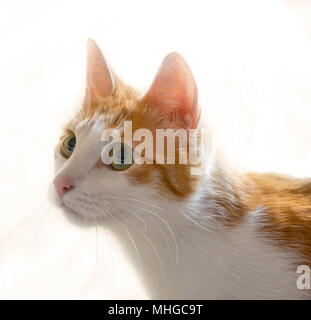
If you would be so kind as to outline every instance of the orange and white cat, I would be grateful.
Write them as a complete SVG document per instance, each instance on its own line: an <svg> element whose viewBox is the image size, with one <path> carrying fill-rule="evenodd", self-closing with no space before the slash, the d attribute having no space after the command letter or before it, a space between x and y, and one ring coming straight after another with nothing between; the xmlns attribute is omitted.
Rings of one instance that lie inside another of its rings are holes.
<svg viewBox="0 0 311 320"><path fill-rule="evenodd" d="M132 121L133 130L146 128L153 133L158 129L199 129L206 125L200 119L200 109L198 104L196 83L188 65L178 53L169 54L164 60L148 92L143 97L119 80L110 69L94 41L89 39L87 59L87 84L84 102L79 111L66 126L55 151L56 165L55 188L64 206L83 217L99 223L109 223L119 235L142 276L151 298L196 299L216 299L309 298L310 291L297 288L297 267L301 265L311 266L311 179L300 180L273 174L237 173L226 164L209 141L201 153L205 155L202 175L191 175L192 163L180 164L137 163L116 166L104 164L101 158L103 143L101 136L104 129L117 129L122 134L125 121Z"/></svg>

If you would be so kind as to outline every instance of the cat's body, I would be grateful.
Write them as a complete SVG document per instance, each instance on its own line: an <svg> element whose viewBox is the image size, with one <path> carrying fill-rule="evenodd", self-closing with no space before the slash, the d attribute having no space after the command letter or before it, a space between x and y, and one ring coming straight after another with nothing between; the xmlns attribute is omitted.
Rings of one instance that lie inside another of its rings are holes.
<svg viewBox="0 0 311 320"><path fill-rule="evenodd" d="M187 130L200 128L196 86L189 68L179 55L173 54L166 58L150 90L142 98L112 75L95 43L90 40L88 51L87 93L83 108L66 127L67 132L56 149L57 175L54 181L57 190L65 206L87 218L107 218L120 237L142 276L151 298L212 299L308 298L310 293L297 288L297 266L311 264L311 181L280 177L275 175L237 174L226 165L216 151L209 145L202 152L207 154L201 176L191 174L192 164L135 164L121 171L115 171L101 161L102 144L101 132L112 127L122 131L124 121L132 121L134 131L145 127L153 133L160 128L183 128ZM78 144L68 146L68 141L74 136ZM62 153L64 142L68 150Z"/></svg>
<svg viewBox="0 0 311 320"><path fill-rule="evenodd" d="M287 222L275 221L276 218L270 208L259 202L256 209L244 208L242 212L228 210L229 203L221 203L220 198L231 199L233 208L238 205L242 205L232 192L233 187L227 180L223 186L211 183L210 176L201 185L196 193L184 202L161 199L154 205L156 199L143 189L135 195L135 204L129 207L147 223L147 230L143 236L144 226L140 220L127 212L122 217L116 213L128 230L128 234L123 227L115 229L131 256L133 261L148 287L151 297L161 299L167 298L192 299L272 299L309 298L310 292L298 289L296 283L298 276L296 272L298 265L310 264L307 252L299 241L299 235L303 232L310 230L310 226L303 226L297 219L296 224L289 218ZM292 227L298 236L286 244L286 234ZM251 191L255 182L245 177L247 182L242 188ZM302 215L301 207L289 215ZM297 195L303 196L301 189L296 188ZM218 177L215 181L219 181L219 172L214 172ZM288 187L294 182L288 179ZM126 193L118 196L127 198ZM251 192L248 197L257 196ZM277 193L271 196L278 197ZM134 241L136 249L132 246ZM280 205L275 201L275 206ZM171 227L171 232L166 223Z"/></svg>

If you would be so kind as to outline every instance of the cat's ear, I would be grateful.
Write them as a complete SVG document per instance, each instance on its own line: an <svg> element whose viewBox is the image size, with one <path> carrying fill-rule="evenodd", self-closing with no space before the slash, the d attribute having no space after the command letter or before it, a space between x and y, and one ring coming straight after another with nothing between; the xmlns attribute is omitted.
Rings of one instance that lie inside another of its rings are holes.
<svg viewBox="0 0 311 320"><path fill-rule="evenodd" d="M149 104L161 108L159 110L175 121L177 126L189 129L197 127L200 115L200 110L197 103L197 95L198 97L197 87L191 70L184 58L179 53L170 53L164 60L149 90L143 98L143 101Z"/></svg>
<svg viewBox="0 0 311 320"><path fill-rule="evenodd" d="M88 39L87 46L87 69L86 90L87 94L92 98L104 97L113 93L114 87L114 82L112 73L95 41L91 39Z"/></svg>

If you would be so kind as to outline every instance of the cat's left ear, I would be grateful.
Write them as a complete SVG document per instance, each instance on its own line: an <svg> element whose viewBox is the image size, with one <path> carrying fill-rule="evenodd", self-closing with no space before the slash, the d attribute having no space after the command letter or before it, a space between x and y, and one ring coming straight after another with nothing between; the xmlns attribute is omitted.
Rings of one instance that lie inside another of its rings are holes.
<svg viewBox="0 0 311 320"><path fill-rule="evenodd" d="M86 90L87 94L92 98L104 97L113 93L114 87L114 82L113 77L108 65L105 60L99 48L93 39L88 39L87 46L87 86Z"/></svg>
<svg viewBox="0 0 311 320"><path fill-rule="evenodd" d="M174 121L176 126L180 128L192 129L197 128L200 115L200 109L198 106L197 101L198 93L196 83L190 68L184 58L179 53L170 53L164 60L149 90L143 98L143 101L149 104L159 108L161 112Z"/></svg>

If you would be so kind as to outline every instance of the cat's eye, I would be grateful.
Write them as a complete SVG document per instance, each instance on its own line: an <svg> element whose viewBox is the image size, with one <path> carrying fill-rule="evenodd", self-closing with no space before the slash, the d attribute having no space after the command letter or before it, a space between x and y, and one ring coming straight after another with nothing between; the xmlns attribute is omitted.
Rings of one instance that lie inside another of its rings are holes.
<svg viewBox="0 0 311 320"><path fill-rule="evenodd" d="M118 147L114 147L110 152L110 156L112 157L112 161L111 165L114 170L119 170L117 171L128 169L133 163L133 156L132 149L126 145L122 143L120 143Z"/></svg>
<svg viewBox="0 0 311 320"><path fill-rule="evenodd" d="M76 144L76 138L73 132L69 132L64 138L62 142L61 149L62 152L65 157L69 158L73 152Z"/></svg>

